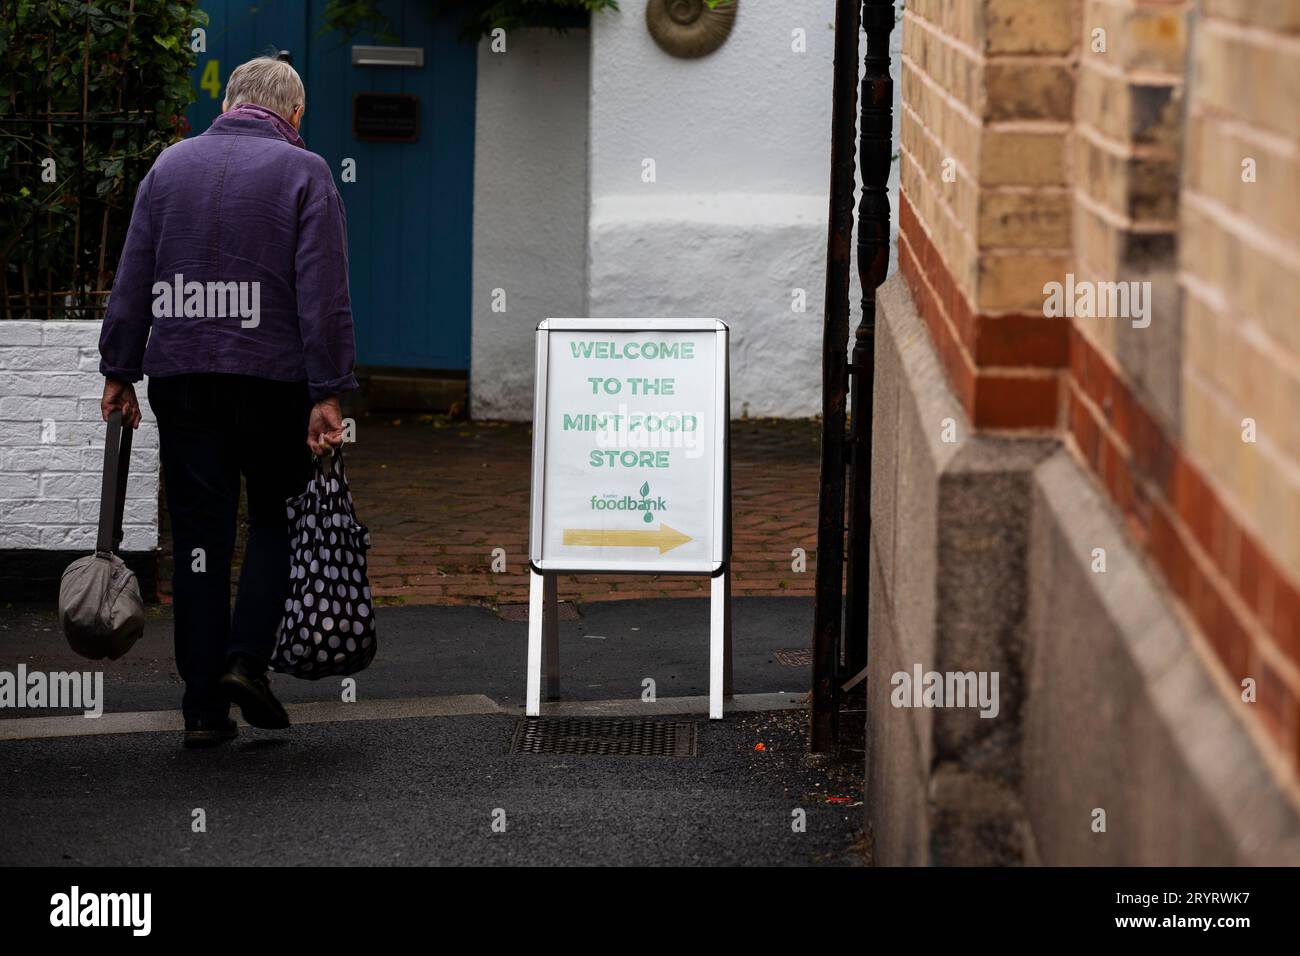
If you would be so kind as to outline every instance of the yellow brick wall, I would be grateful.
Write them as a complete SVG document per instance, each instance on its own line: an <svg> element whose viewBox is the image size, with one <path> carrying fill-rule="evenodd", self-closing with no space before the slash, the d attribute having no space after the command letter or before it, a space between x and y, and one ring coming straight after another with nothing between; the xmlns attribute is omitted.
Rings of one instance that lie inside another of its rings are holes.
<svg viewBox="0 0 1300 956"><path fill-rule="evenodd" d="M1164 425L1175 432L1181 418L1178 363L1181 316L1177 298L1176 253L1185 71L1190 4L1165 0L1081 0L1080 60L1071 155L1077 280L1150 282L1152 295L1161 306L1150 329L1134 329L1129 317L1086 317L1075 320L1081 334L1125 371L1132 385L1160 416Z"/></svg>
<svg viewBox="0 0 1300 956"><path fill-rule="evenodd" d="M1200 644L1233 693L1245 676L1259 681L1258 719L1293 762L1300 766L1300 0L908 0L903 24L900 264L950 380L976 429L1059 429L1205 639ZM1074 273L1076 283L1140 283L1149 305L1149 326L1134 314L1030 324L1043 316L1044 286ZM1243 442L1243 419L1256 422L1258 441ZM1256 181L1242 180L1247 159Z"/></svg>
<svg viewBox="0 0 1300 956"><path fill-rule="evenodd" d="M1186 453L1208 475L1238 519L1293 578L1300 581L1300 4L1291 0L1205 0L1194 38L1186 138L1187 155L1180 224L1180 284L1184 295L1185 341L1182 369ZM1242 421L1250 417L1258 423L1258 443L1242 442ZM1253 161L1256 182L1243 181L1243 162Z"/></svg>
<svg viewBox="0 0 1300 956"><path fill-rule="evenodd" d="M1068 188L1069 139L1074 97L1074 53L1077 37L1075 0L908 0L903 25L901 156L902 189L973 310L980 313L1042 312L1042 284L1058 278L1069 268L1072 205ZM955 180L944 182L945 161Z"/></svg>

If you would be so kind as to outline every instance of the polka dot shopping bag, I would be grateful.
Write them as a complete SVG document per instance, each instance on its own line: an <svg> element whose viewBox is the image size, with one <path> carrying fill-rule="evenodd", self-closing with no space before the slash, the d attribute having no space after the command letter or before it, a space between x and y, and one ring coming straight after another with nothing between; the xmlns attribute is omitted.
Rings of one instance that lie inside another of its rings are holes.
<svg viewBox="0 0 1300 956"><path fill-rule="evenodd" d="M303 494L286 502L291 538L290 586L271 666L275 671L307 679L353 674L367 667L377 651L372 596L366 569L366 553L370 544L368 529L357 521L340 448L329 458L316 458L314 474Z"/></svg>

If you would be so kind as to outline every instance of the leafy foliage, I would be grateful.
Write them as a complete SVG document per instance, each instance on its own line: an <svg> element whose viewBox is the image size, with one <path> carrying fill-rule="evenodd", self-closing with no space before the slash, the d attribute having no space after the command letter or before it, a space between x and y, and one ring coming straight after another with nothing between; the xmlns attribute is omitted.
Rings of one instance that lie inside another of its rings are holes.
<svg viewBox="0 0 1300 956"><path fill-rule="evenodd" d="M433 16L452 16L460 19L462 39L475 39L499 28L509 31L526 27L548 28L562 32L574 25L579 16L591 12L619 9L617 0L428 0ZM379 10L379 0L330 0L324 11L324 32L339 30L349 36L364 30L371 30L383 42L396 42L391 21Z"/></svg>
<svg viewBox="0 0 1300 956"><path fill-rule="evenodd" d="M0 197L0 273L6 305L15 309L19 292L61 311L68 292L76 303L89 291L107 289L125 233L136 186L159 152L187 131L183 113L193 96L189 74L196 60L190 46L192 29L207 25L207 16L190 0L135 0L134 9L124 0L98 4L63 0L5 0L0 3Z"/></svg>

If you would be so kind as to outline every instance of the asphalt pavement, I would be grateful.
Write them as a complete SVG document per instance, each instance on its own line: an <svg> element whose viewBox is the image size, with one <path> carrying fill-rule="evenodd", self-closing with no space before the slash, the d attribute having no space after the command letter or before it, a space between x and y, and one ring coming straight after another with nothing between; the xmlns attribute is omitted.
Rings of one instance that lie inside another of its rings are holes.
<svg viewBox="0 0 1300 956"><path fill-rule="evenodd" d="M146 635L124 659L103 665L106 718L98 721L62 711L0 708L0 749L0 864L258 864L857 864L863 862L860 761L820 762L803 753L809 669L776 652L807 647L812 601L799 598L741 598L734 603L735 702L723 721L676 713L707 693L708 602L686 599L592 603L560 625L564 712L690 723L697 734L694 756L511 754L523 697L526 625L479 607L386 607L378 610L380 651L370 669L356 676L356 703L344 702L340 679L307 682L276 675L274 688L295 714L295 726L280 733L242 727L237 742L209 751L183 751L176 725L180 688L171 660L171 619L165 611L152 611ZM0 670L86 671L100 666L71 655L50 611L0 610ZM646 679L654 681L655 702L644 701Z"/></svg>

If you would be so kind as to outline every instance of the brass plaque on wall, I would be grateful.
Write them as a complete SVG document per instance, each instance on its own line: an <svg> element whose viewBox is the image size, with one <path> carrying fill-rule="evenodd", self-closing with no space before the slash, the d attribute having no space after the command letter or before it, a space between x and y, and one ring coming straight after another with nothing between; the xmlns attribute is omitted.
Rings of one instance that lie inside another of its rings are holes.
<svg viewBox="0 0 1300 956"><path fill-rule="evenodd" d="M417 140L419 132L419 96L407 94L379 93L356 93L353 102L353 135L357 140L412 143Z"/></svg>

